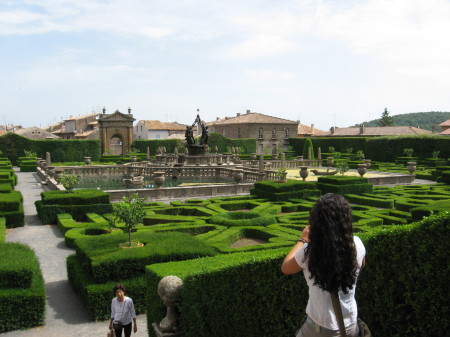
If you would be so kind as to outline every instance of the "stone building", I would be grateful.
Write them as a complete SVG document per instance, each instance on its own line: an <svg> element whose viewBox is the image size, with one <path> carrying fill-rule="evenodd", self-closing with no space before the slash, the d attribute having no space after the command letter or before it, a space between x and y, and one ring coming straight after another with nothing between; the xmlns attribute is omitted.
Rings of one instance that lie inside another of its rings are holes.
<svg viewBox="0 0 450 337"><path fill-rule="evenodd" d="M128 109L128 114L124 114L117 110L111 114L106 114L105 109L103 109L103 113L98 117L102 154L126 155L131 149L132 144L134 140L133 131L133 123L135 120L131 113L131 109Z"/></svg>
<svg viewBox="0 0 450 337"><path fill-rule="evenodd" d="M83 115L76 117L71 117L66 119L62 122L48 127L46 130L58 136L63 139L99 139L98 123L97 119L100 113L93 113L89 114Z"/></svg>
<svg viewBox="0 0 450 337"><path fill-rule="evenodd" d="M450 135L450 120L448 120L438 125L442 128L442 131L438 134L443 135Z"/></svg>
<svg viewBox="0 0 450 337"><path fill-rule="evenodd" d="M422 129L414 127L408 126L367 127L363 125L358 126L360 127L348 127L344 128L336 127L332 127L329 132L321 134L316 134L315 137L368 137L391 136L396 136L419 135L432 134L432 131Z"/></svg>
<svg viewBox="0 0 450 337"><path fill-rule="evenodd" d="M24 128L18 129L14 131L13 132L24 137L35 140L50 139L61 139L58 136L42 129L37 127L31 127L27 128Z"/></svg>
<svg viewBox="0 0 450 337"><path fill-rule="evenodd" d="M228 138L249 138L256 139L258 154L270 154L279 152L278 149L286 149L289 137L297 137L298 127L298 122L253 112L247 110L246 114L237 113L236 117L227 117L205 124L209 127L209 132L217 132Z"/></svg>
<svg viewBox="0 0 450 337"><path fill-rule="evenodd" d="M183 138L186 129L186 125L180 124L176 122L161 122L157 120L140 120L134 127L134 135L135 139L159 139L174 138L170 136L177 135L181 135Z"/></svg>

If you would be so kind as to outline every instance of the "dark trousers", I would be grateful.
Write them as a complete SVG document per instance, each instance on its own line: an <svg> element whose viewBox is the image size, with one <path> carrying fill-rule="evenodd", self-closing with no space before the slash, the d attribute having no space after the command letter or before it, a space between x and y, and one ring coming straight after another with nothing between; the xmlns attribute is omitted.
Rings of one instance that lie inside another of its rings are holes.
<svg viewBox="0 0 450 337"><path fill-rule="evenodd" d="M126 337L130 337L131 335L132 327L132 323L131 321L128 325L124 325L121 329L114 329L116 337L122 337L122 329L124 330L125 336Z"/></svg>

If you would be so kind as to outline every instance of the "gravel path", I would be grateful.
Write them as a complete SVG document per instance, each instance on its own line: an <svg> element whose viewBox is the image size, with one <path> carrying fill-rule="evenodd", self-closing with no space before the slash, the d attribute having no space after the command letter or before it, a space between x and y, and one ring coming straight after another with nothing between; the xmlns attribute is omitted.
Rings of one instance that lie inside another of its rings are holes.
<svg viewBox="0 0 450 337"><path fill-rule="evenodd" d="M22 242L34 249L39 260L45 283L45 288L47 297L45 326L19 331L13 331L0 334L1 336L28 337L61 336L80 336L105 337L108 330L108 322L93 322L89 320L87 312L67 280L66 259L68 255L73 254L73 250L66 247L64 243L64 237L56 225L43 225L37 215L34 202L40 199L40 194L43 190L33 173L17 172L18 178L18 184L15 189L21 191L24 198L25 226L8 230L6 242ZM147 326L145 314L140 314L137 319L138 332L132 336L147 336Z"/></svg>

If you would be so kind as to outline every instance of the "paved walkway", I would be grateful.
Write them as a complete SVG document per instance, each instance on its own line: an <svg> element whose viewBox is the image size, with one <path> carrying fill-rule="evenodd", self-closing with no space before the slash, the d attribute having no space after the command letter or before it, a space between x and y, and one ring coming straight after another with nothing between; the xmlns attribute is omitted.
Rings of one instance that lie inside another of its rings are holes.
<svg viewBox="0 0 450 337"><path fill-rule="evenodd" d="M67 256L73 254L73 250L66 247L64 243L64 237L56 225L43 225L37 215L34 202L40 199L40 194L43 190L36 179L33 173L17 172L18 178L18 184L15 189L21 191L24 198L25 226L9 230L6 237L7 242L22 242L33 248L40 262L41 268L45 282L45 288L47 297L45 326L19 331L13 331L1 334L1 336L28 337L60 336L105 337L108 331L108 322L93 322L89 320L87 312L67 280L66 260ZM132 336L148 336L147 330L146 315L142 314L137 317L138 332ZM109 306L110 302L104 305Z"/></svg>

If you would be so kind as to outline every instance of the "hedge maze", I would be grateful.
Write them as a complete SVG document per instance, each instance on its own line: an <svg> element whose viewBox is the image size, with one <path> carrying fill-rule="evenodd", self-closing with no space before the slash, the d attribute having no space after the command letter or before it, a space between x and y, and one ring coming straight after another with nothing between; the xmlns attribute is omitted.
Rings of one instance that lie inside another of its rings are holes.
<svg viewBox="0 0 450 337"><path fill-rule="evenodd" d="M95 190L79 190L74 193L43 192L41 201L36 202L39 214L47 223L56 223L64 234L66 245L77 252L67 259L68 279L85 304L93 320L109 319L109 303L113 295L112 290L115 283L122 282L128 287L127 293L134 299L137 313L147 312L149 327L164 316L164 307L156 292L158 281L166 275L177 275L186 282L181 303L183 333L187 336L208 336L212 335L231 336L243 335L250 336L270 335L289 336L298 324L306 303L299 303L299 294L307 300L307 289L300 280L302 276L283 276L279 272L281 261L297 239L300 232L308 223L309 211L321 194L331 191L343 194L352 205L355 231L365 242L371 244L380 233L396 228L407 230L408 226L421 226L420 223L409 224L450 208L450 186L442 183L431 185L404 185L392 187L372 187L365 178L334 176L320 179L318 184L293 180L287 183L258 182L251 196L173 201L168 204L160 202L146 202L146 215L142 224L134 228L131 240L140 242L144 246L135 248L121 248L120 244L128 241L123 223L117 223L113 229L108 220L113 218L107 193ZM100 213L95 212L91 205L99 205ZM268 315L270 319L261 325L262 318ZM381 333L393 326L379 327ZM242 244L242 239L250 240L251 244ZM365 309L365 299L361 299L361 307ZM278 316L282 306L283 318ZM370 310L365 317L370 321ZM298 283L291 280L300 277Z"/></svg>

